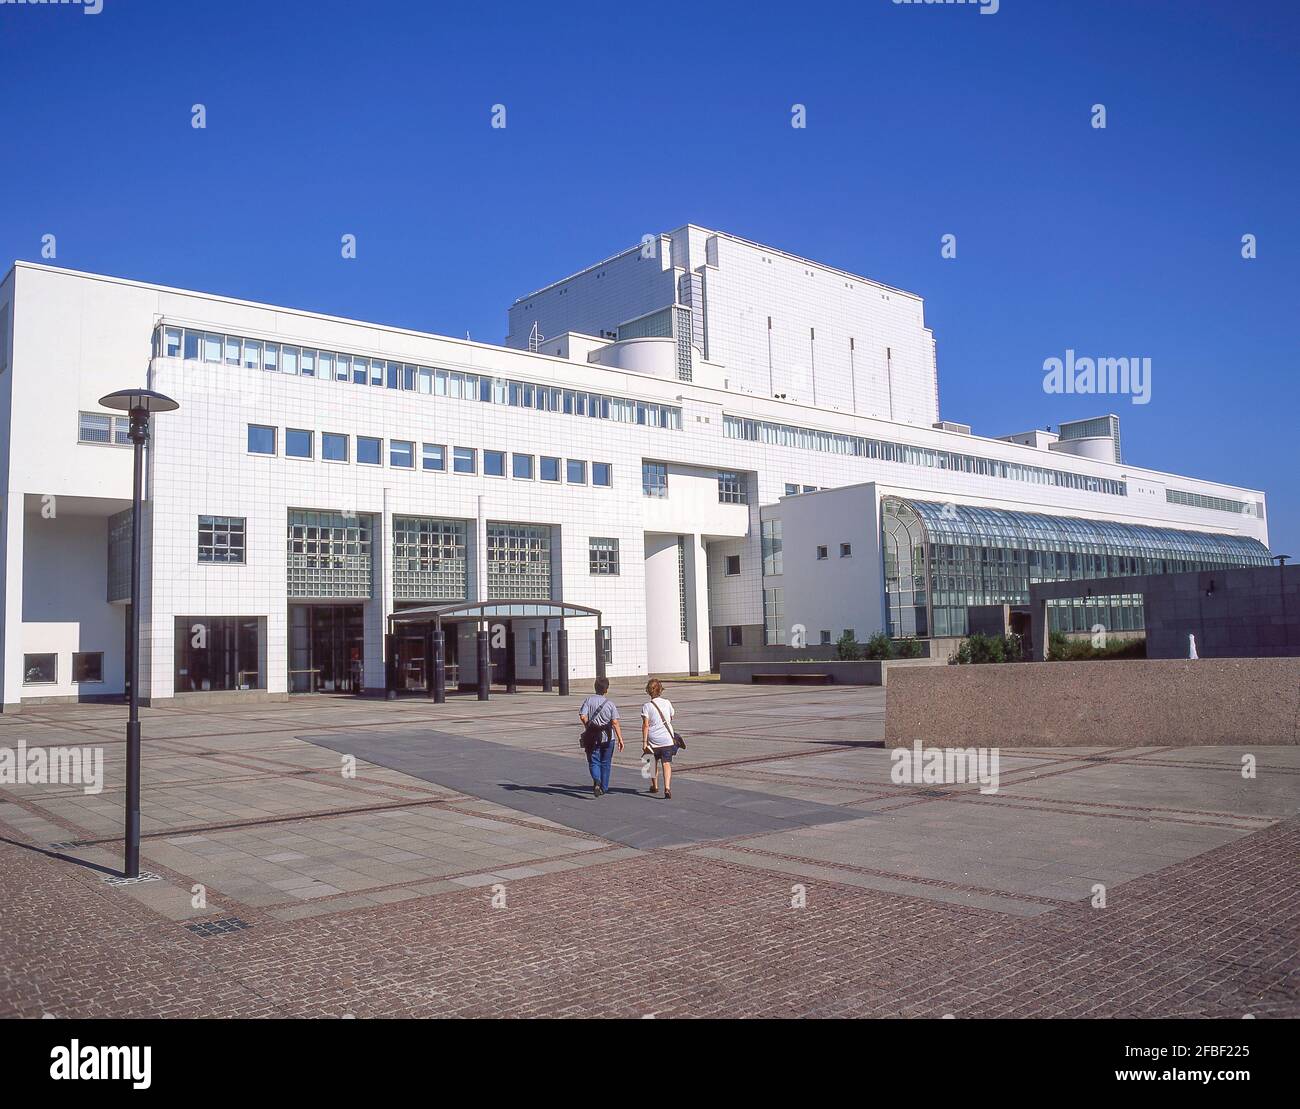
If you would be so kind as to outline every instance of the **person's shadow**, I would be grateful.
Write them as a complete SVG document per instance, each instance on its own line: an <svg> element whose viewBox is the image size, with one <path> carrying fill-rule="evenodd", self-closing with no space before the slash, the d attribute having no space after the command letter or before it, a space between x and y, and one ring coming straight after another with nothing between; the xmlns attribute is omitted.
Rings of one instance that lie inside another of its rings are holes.
<svg viewBox="0 0 1300 1109"><path fill-rule="evenodd" d="M514 783L502 783L502 788L508 791L519 791L545 795L562 796L595 800L590 786L584 787L578 787L555 783L545 786L531 786ZM606 794L614 794L639 795L641 791L625 787L611 786Z"/></svg>

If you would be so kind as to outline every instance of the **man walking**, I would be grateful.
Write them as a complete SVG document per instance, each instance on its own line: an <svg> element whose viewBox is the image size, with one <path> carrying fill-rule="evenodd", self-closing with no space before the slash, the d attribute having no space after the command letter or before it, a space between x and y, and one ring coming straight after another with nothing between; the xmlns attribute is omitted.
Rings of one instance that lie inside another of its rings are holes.
<svg viewBox="0 0 1300 1109"><path fill-rule="evenodd" d="M594 797L599 797L608 791L615 747L611 734L616 738L617 750L621 752L624 748L617 706L606 695L609 688L609 679L602 677L595 681L595 694L585 699L579 710L579 717L584 727L582 743L588 759Z"/></svg>

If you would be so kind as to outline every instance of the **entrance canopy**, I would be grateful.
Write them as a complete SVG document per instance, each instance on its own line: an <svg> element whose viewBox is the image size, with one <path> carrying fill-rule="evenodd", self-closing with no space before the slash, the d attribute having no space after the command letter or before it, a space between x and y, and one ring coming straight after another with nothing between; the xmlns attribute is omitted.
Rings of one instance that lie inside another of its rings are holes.
<svg viewBox="0 0 1300 1109"><path fill-rule="evenodd" d="M492 601L423 606L398 610L389 616L391 623L433 623L439 627L443 620L470 619L478 620L507 619L565 619L594 617L600 626L602 611L592 607L543 599L535 600Z"/></svg>

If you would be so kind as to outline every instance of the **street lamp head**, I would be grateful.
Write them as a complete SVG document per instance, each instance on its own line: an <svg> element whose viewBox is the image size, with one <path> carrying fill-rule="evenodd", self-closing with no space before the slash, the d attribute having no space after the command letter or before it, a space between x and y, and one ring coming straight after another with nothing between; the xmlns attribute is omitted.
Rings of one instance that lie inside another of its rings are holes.
<svg viewBox="0 0 1300 1109"><path fill-rule="evenodd" d="M151 414L172 411L179 408L179 403L159 392L146 389L138 388L117 391L100 398L99 404L107 408L129 412L141 410Z"/></svg>
<svg viewBox="0 0 1300 1109"><path fill-rule="evenodd" d="M1276 562L1281 566L1285 566L1286 562L1293 556L1286 554L1277 554L1271 556L1272 560Z"/></svg>

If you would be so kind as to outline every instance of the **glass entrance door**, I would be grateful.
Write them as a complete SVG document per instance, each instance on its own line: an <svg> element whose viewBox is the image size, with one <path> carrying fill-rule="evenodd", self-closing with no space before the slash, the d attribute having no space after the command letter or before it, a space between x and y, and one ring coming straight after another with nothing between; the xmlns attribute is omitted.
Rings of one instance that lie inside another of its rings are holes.
<svg viewBox="0 0 1300 1109"><path fill-rule="evenodd" d="M358 692L363 681L364 645L363 610L362 605L291 605L289 611L290 647L289 652L289 688L291 692Z"/></svg>

